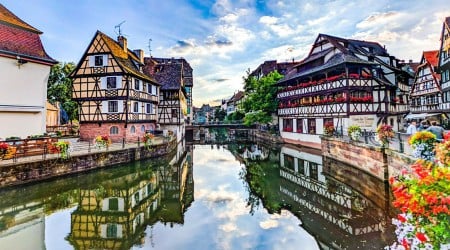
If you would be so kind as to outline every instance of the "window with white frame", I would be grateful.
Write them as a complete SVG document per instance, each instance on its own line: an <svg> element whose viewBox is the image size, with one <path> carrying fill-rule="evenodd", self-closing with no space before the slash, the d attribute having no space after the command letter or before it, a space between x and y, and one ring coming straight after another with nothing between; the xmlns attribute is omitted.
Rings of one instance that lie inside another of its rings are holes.
<svg viewBox="0 0 450 250"><path fill-rule="evenodd" d="M135 79L134 84L135 91L136 90L140 90L140 80L139 79Z"/></svg>
<svg viewBox="0 0 450 250"><path fill-rule="evenodd" d="M117 224L107 224L106 231L106 237L109 238L117 238Z"/></svg>
<svg viewBox="0 0 450 250"><path fill-rule="evenodd" d="M142 90L143 92L147 92L147 84L144 82L142 82Z"/></svg>
<svg viewBox="0 0 450 250"><path fill-rule="evenodd" d="M108 101L108 112L111 113L117 113L118 111L118 101Z"/></svg>
<svg viewBox="0 0 450 250"><path fill-rule="evenodd" d="M107 66L107 55L103 54L104 55L95 55L89 56L88 61L89 59L89 67L100 67Z"/></svg>
<svg viewBox="0 0 450 250"><path fill-rule="evenodd" d="M111 127L110 128L110 135L115 135L119 134L119 128L117 126L113 126Z"/></svg>
<svg viewBox="0 0 450 250"><path fill-rule="evenodd" d="M152 92L150 92L154 95L157 95L157 90L156 86L152 85Z"/></svg>
<svg viewBox="0 0 450 250"><path fill-rule="evenodd" d="M107 77L106 80L106 84L107 82L106 87L108 89L113 89L117 88L117 81L116 77Z"/></svg>
<svg viewBox="0 0 450 250"><path fill-rule="evenodd" d="M146 106L146 113L149 114L153 114L153 105L149 103L147 103Z"/></svg>
<svg viewBox="0 0 450 250"><path fill-rule="evenodd" d="M152 86L149 82L147 85L148 85L147 92L151 94L152 94Z"/></svg>
<svg viewBox="0 0 450 250"><path fill-rule="evenodd" d="M103 60L103 56L101 55L96 55L98 56L94 56L94 66L103 66L104 64Z"/></svg>
<svg viewBox="0 0 450 250"><path fill-rule="evenodd" d="M133 105L133 112L138 113L139 111L139 103L138 102L134 102Z"/></svg>

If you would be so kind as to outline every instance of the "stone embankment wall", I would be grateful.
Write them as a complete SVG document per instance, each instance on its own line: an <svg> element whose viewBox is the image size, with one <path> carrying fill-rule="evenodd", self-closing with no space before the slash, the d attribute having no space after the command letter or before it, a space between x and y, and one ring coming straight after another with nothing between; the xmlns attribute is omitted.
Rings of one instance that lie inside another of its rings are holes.
<svg viewBox="0 0 450 250"><path fill-rule="evenodd" d="M391 150L388 149L385 151L387 155L387 161L389 177L396 176L397 176L404 170L408 172L411 172L411 165L414 164L417 159L415 159L410 156Z"/></svg>
<svg viewBox="0 0 450 250"><path fill-rule="evenodd" d="M343 140L343 139L331 137L322 137L322 150L323 156L331 158L353 166L383 181L387 180L393 176L397 176L401 171L403 169L409 170L409 166L416 160L410 156L391 150L387 148L378 147L357 142Z"/></svg>
<svg viewBox="0 0 450 250"><path fill-rule="evenodd" d="M153 145L148 148L144 147L128 148L116 150L112 150L97 152L93 152L82 155L73 156L67 159L50 159L33 162L18 163L13 165L2 166L0 172L0 187L4 187L24 184L61 176L73 174L106 167L119 164L126 163L138 160L163 156L176 149L177 143L175 139L170 142L158 145Z"/></svg>
<svg viewBox="0 0 450 250"><path fill-rule="evenodd" d="M282 138L278 135L275 135L268 132L255 129L256 130L251 130L251 134L256 138L262 140L266 142L277 144L282 144L283 142Z"/></svg>

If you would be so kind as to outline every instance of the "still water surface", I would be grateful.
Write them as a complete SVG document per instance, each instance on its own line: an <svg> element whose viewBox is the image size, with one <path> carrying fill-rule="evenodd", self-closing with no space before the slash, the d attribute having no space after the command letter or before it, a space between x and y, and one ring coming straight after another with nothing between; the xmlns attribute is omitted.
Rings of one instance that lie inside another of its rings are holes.
<svg viewBox="0 0 450 250"><path fill-rule="evenodd" d="M392 241L393 232L390 226L389 205L384 184L349 167L328 159L323 159L319 152L301 150L291 146L270 148L255 144L212 145L179 146L178 152L163 159L138 162L81 175L8 190L0 191L0 249L284 249L381 249Z"/></svg>

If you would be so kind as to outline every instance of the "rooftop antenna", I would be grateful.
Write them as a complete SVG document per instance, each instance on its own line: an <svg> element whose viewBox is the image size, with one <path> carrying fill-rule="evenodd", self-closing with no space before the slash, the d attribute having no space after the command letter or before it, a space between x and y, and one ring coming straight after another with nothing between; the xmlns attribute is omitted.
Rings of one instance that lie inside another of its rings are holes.
<svg viewBox="0 0 450 250"><path fill-rule="evenodd" d="M151 45L152 39L150 38L148 42L148 46L150 57L152 56L151 53L152 52Z"/></svg>
<svg viewBox="0 0 450 250"><path fill-rule="evenodd" d="M294 51L294 47L288 47L286 51L290 54L289 55L290 57L293 51ZM294 61L294 58L292 58L292 61ZM288 61L289 61L289 59L285 60Z"/></svg>
<svg viewBox="0 0 450 250"><path fill-rule="evenodd" d="M121 27L122 24L125 23L125 20L123 21L117 25L115 25L115 31L118 36L122 36Z"/></svg>

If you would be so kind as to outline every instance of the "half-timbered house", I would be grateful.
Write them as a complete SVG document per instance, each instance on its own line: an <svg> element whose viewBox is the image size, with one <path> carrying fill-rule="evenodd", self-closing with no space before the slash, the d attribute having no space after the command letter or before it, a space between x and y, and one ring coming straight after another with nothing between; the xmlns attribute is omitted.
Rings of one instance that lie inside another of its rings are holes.
<svg viewBox="0 0 450 250"><path fill-rule="evenodd" d="M144 54L142 50L131 51L127 46L127 39L122 36L118 36L118 42L98 30L71 76L73 80L73 99L79 103L80 138L85 140L94 138L99 135L109 135L113 141L120 141L124 138L128 141L135 141L147 131L155 129L158 118L157 109L159 97L159 84L151 77L143 73L142 69L144 64Z"/></svg>
<svg viewBox="0 0 450 250"><path fill-rule="evenodd" d="M341 132L345 133L348 126L355 124L372 131L381 123L388 123L398 130L404 116L408 112L409 74L401 70L399 60L387 53L386 49L376 42L371 42L341 38L319 33L307 57L292 69L278 84L282 88L277 95L279 102L278 114L280 121L281 136L287 141L302 143L309 143L313 147L320 147L320 140L319 135L323 134L324 123L332 123Z"/></svg>
<svg viewBox="0 0 450 250"><path fill-rule="evenodd" d="M40 36L43 32L33 27L16 16L4 6L0 3L0 84L1 88L0 95L0 138L5 138L13 136L26 137L30 135L42 134L46 132L46 116L47 84L51 66L58 63L47 54L41 41Z"/></svg>
<svg viewBox="0 0 450 250"><path fill-rule="evenodd" d="M440 86L440 75L436 72L438 64L438 58L439 50L434 50L432 51L424 51L414 79L414 82L411 88L410 101L410 108L411 114L407 116L407 118L414 119L421 119L433 115L438 115L442 112L440 108L442 101L442 92Z"/></svg>
<svg viewBox="0 0 450 250"><path fill-rule="evenodd" d="M148 75L156 79L161 85L159 100L158 121L161 129L172 131L176 134L179 142L184 137L186 120L188 120L188 99L193 97L187 95L186 84L190 90L190 95L192 92L192 69L185 59L161 58L147 57L149 58L145 58L145 65L144 72ZM191 99L189 105L193 104Z"/></svg>
<svg viewBox="0 0 450 250"><path fill-rule="evenodd" d="M160 174L152 168L143 169L142 167L137 172L129 173L118 172L110 174L109 179L98 183L94 186L81 188L76 191L78 195L77 200L78 206L71 214L71 230L67 238L69 242L74 248L79 249L95 248L96 249L128 249L138 242L142 242L142 236L146 227L155 223L158 219L157 214L161 206L161 199L163 192L161 189Z"/></svg>
<svg viewBox="0 0 450 250"><path fill-rule="evenodd" d="M445 18L442 29L441 33L441 37L440 41L441 41L439 53L438 66L438 71L441 75L441 87L443 95L443 103L441 107L441 110L446 113L450 113L450 16Z"/></svg>
<svg viewBox="0 0 450 250"><path fill-rule="evenodd" d="M239 110L240 110L240 104L242 103L243 99L245 96L243 91L239 91L235 93L234 93L232 97L227 101L227 115L229 115Z"/></svg>

